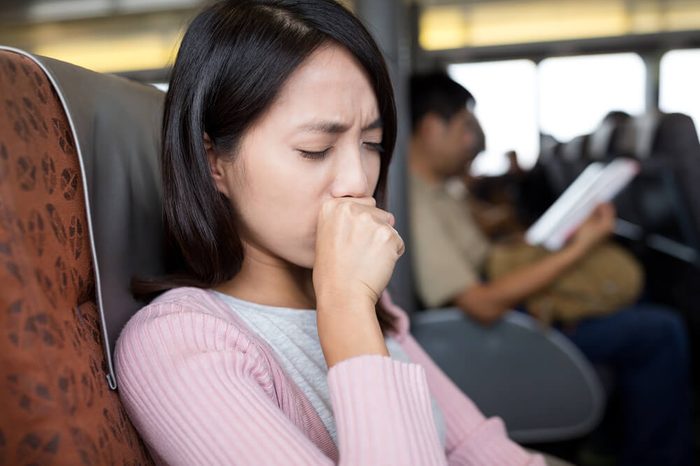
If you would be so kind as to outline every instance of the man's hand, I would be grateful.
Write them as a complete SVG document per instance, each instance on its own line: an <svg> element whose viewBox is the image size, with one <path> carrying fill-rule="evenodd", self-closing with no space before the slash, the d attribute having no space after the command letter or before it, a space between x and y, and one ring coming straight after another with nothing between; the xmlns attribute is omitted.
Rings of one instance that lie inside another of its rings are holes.
<svg viewBox="0 0 700 466"><path fill-rule="evenodd" d="M616 213L613 205L608 203L598 205L588 218L578 229L570 241L570 245L578 248L583 252L588 252L599 243L609 237L614 230Z"/></svg>

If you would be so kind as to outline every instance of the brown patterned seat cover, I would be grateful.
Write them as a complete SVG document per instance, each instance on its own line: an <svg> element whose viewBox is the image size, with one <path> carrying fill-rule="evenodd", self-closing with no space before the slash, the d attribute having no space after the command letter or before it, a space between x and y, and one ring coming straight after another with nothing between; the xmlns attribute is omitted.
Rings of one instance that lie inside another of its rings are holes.
<svg viewBox="0 0 700 466"><path fill-rule="evenodd" d="M152 460L127 417L116 392L110 390L105 380L105 363L95 295L95 285L79 162L67 119L58 97L40 67L27 57L0 50L0 465L91 465L104 464L125 465L152 464Z"/></svg>

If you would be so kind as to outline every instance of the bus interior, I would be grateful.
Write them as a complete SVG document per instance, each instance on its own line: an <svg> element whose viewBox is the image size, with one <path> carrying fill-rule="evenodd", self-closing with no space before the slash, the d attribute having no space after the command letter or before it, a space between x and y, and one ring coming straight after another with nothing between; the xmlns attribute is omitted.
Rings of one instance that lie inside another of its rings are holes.
<svg viewBox="0 0 700 466"><path fill-rule="evenodd" d="M120 403L112 359L114 344L124 324L141 306L128 291L133 274L162 273L164 266L158 158L162 106L175 56L186 25L210 0L3 0L0 4L0 272L0 361L0 464L150 464L152 460ZM700 1L680 0L343 0L373 34L389 66L396 96L399 132L389 176L388 201L401 237L410 238L407 162L410 135L409 76L439 70L471 92L486 143L464 176L475 218L492 242L525 232L591 163L630 158L639 162L639 175L613 200L617 215L613 241L635 257L645 273L643 299L671 308L683 321L690 345L694 457L700 458L700 141ZM394 301L409 313L412 333L434 360L486 415L502 417L513 440L583 466L618 465L622 398L612 368L590 362L557 328L544 328L525 312L511 311L499 324L485 328L453 306L428 310L417 294L410 247L396 267L389 289ZM28 153L13 153L11 140L21 141Z"/></svg>

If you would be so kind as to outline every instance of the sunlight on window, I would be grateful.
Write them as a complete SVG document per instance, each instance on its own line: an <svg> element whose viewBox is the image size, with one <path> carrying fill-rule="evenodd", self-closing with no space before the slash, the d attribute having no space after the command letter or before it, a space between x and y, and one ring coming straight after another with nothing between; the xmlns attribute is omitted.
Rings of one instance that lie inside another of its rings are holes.
<svg viewBox="0 0 700 466"><path fill-rule="evenodd" d="M471 171L476 175L496 175L505 173L509 167L505 153L514 149L522 166L529 170L536 162L539 149L536 103L536 65L530 60L499 61L452 65L447 69L451 77L469 90L474 96L477 102L475 112L481 123L486 137L486 150L476 158Z"/></svg>
<svg viewBox="0 0 700 466"><path fill-rule="evenodd" d="M548 58L542 61L539 68L540 115L539 113L541 131L552 136L561 141L567 141L578 135L590 133L596 128L607 113L613 110L621 110L633 115L643 114L645 107L645 65L640 56L633 53Z"/></svg>
<svg viewBox="0 0 700 466"><path fill-rule="evenodd" d="M688 50L677 50L666 53L661 60L660 71L659 108L665 112L678 112L687 114L693 118L696 128L700 128L700 49L690 49Z"/></svg>

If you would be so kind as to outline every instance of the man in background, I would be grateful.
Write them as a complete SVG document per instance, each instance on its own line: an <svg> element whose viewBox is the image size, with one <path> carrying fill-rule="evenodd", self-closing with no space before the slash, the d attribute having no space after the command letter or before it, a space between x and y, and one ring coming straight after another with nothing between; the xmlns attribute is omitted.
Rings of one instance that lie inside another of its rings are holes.
<svg viewBox="0 0 700 466"><path fill-rule="evenodd" d="M580 282L580 267L594 255L613 231L615 216L614 208L608 204L600 205L575 233L565 247L559 251L543 254L490 280L484 280L488 262L500 251L487 238L475 223L464 197L449 188L450 179L463 177L475 155L484 147L483 133L473 112L475 101L470 93L443 73L414 76L411 80L411 110L412 132L409 151L409 187L413 267L420 299L428 308L449 305L457 306L473 319L485 325L497 322L507 312L561 283ZM683 323L674 312L651 305L638 305L604 315L567 322L565 333L593 363L610 366L615 372L622 399L624 437L620 465L692 465L688 344ZM539 306L534 312L539 319L558 324L555 317L542 315L544 307Z"/></svg>

